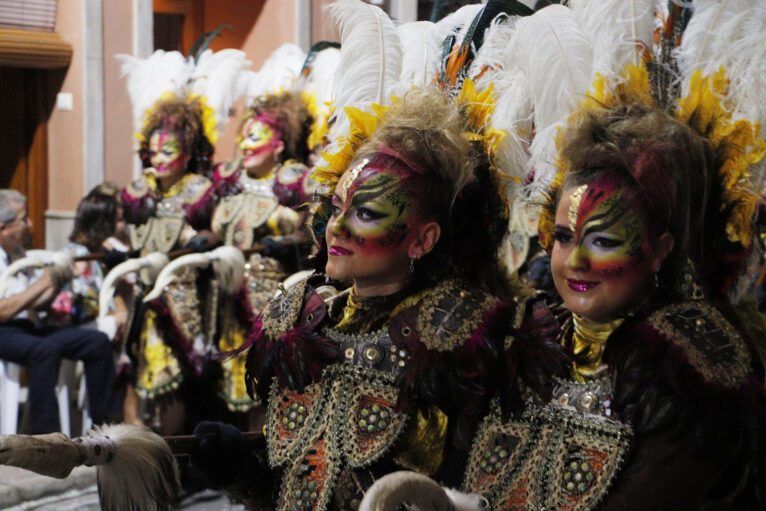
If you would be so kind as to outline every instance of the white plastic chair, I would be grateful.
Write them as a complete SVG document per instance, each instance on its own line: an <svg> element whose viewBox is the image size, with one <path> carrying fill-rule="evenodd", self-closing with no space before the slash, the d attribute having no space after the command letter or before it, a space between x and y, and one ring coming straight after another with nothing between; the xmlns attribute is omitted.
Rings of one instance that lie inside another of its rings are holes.
<svg viewBox="0 0 766 511"><path fill-rule="evenodd" d="M21 366L11 362L0 360L0 434L16 434L18 427L18 414L19 404L27 401L27 389L20 384ZM69 401L69 394L68 387L60 378L55 390L59 411L59 416L61 432L71 437ZM78 394L78 405L83 410L82 414L83 434L93 425L88 412L87 404L86 395L85 377L83 374L80 379L80 386Z"/></svg>

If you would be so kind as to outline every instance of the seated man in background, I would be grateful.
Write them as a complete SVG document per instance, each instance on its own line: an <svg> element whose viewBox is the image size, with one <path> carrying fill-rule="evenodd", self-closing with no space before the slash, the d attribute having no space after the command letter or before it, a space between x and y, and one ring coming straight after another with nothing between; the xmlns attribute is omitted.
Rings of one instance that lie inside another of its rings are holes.
<svg viewBox="0 0 766 511"><path fill-rule="evenodd" d="M0 358L26 366L30 425L31 434L47 433L60 430L55 389L61 359L82 360L84 364L90 408L94 423L99 423L120 410L120 403L112 390L115 371L110 342L106 335L96 330L72 328L40 328L31 321L35 311L45 311L63 284L47 268L39 272L39 279L20 272L0 299ZM30 222L27 215L26 198L17 191L0 189L0 276L14 260L25 257L25 241L29 236Z"/></svg>

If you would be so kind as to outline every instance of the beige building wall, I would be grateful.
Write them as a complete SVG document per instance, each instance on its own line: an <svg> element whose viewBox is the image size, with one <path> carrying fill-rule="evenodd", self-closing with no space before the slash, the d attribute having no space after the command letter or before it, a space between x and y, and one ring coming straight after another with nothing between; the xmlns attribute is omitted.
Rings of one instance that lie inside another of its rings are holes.
<svg viewBox="0 0 766 511"><path fill-rule="evenodd" d="M83 83L84 77L82 17L82 0L59 0L56 24L56 31L62 39L72 45L73 52L72 59L60 92L73 94L73 109L69 111L59 111L55 106L48 123L49 135L49 209L55 211L73 211L83 195L83 139L82 135L83 117Z"/></svg>
<svg viewBox="0 0 766 511"><path fill-rule="evenodd" d="M135 166L137 142L134 135L132 107L127 91L125 79L120 78L120 63L114 56L118 54L133 54L133 15L132 2L124 0L116 1L104 0L104 95L105 111L104 116L105 146L104 150L105 158L104 179L124 186L132 180Z"/></svg>
<svg viewBox="0 0 766 511"><path fill-rule="evenodd" d="M222 37L218 37L210 46L214 50L229 48L239 48L245 52L252 63L252 69L257 71L272 51L287 42L296 42L295 4L294 0L265 0L249 2L238 0L206 0L204 12L204 31L210 32L223 23L230 23L235 30L224 29ZM224 161L232 159L236 156L236 133L244 112L243 101L237 103L233 115L220 135L216 149L215 161Z"/></svg>
<svg viewBox="0 0 766 511"><path fill-rule="evenodd" d="M87 192L84 148L91 134L85 133L85 96L86 56L85 3L98 0L59 0L55 31L73 47L73 56L60 92L72 94L73 108L70 112L54 109L49 120L49 209L46 215L46 246L51 249L59 248L66 242L78 202ZM103 129L103 179L125 186L134 178L136 163L134 130L131 105L115 54L124 53L131 54L146 41L134 41L134 34L152 32L137 26L134 17L136 0L101 0L102 16L103 56L100 62L87 64L101 66L103 75L103 116L96 119ZM284 42L298 42L296 7L302 4L301 0L204 0L203 29L207 33L223 23L230 23L235 29L227 30L211 44L211 49L240 48L246 52L254 70L258 70L270 53ZM239 105L219 138L215 161L225 161L236 156L235 137L244 108Z"/></svg>

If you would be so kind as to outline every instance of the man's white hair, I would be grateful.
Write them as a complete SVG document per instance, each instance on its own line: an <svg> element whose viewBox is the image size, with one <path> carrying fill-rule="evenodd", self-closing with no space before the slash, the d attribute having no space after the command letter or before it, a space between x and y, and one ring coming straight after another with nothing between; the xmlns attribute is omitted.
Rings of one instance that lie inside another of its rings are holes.
<svg viewBox="0 0 766 511"><path fill-rule="evenodd" d="M25 204L27 200L25 196L16 190L10 189L0 189L0 223L7 223L12 222L16 219L17 213L13 206L15 204Z"/></svg>

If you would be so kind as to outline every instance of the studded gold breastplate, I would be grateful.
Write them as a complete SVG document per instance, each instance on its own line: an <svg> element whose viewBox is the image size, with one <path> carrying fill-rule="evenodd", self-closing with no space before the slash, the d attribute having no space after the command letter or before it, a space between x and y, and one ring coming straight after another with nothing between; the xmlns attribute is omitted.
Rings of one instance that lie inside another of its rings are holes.
<svg viewBox="0 0 766 511"><path fill-rule="evenodd" d="M337 344L337 348L345 361L325 368L320 381L309 386L301 393L279 388L274 384L269 398L267 435L269 460L271 467L282 471L281 492L276 510L326 510L341 471L367 467L386 454L402 435L408 418L406 414L394 411L399 390L395 384L395 375L406 365L407 355L405 350L396 348L385 331L362 335L347 335L326 328L323 333Z"/></svg>
<svg viewBox="0 0 766 511"><path fill-rule="evenodd" d="M590 382L559 381L550 402L544 405L531 403L520 417L503 421L496 405L481 426L473 447L464 484L464 491L482 493L491 503L491 508L496 511L555 509L582 511L595 508L604 497L623 463L631 443L632 433L631 427L613 418L611 410L611 387L607 378Z"/></svg>
<svg viewBox="0 0 766 511"><path fill-rule="evenodd" d="M157 251L165 253L169 252L178 244L185 226L185 212L183 208L184 200L182 194L178 194L171 197L165 198L158 203L156 214L143 225L130 225L130 235L131 245L134 250L140 250L143 254Z"/></svg>
<svg viewBox="0 0 766 511"><path fill-rule="evenodd" d="M243 172L240 178L240 184L243 189L242 193L225 197L220 202L215 211L212 224L214 232L223 239L225 244L236 246L242 249L250 248L254 243L255 231L266 223L279 204L278 200L273 191L274 178L262 179L251 179Z"/></svg>

